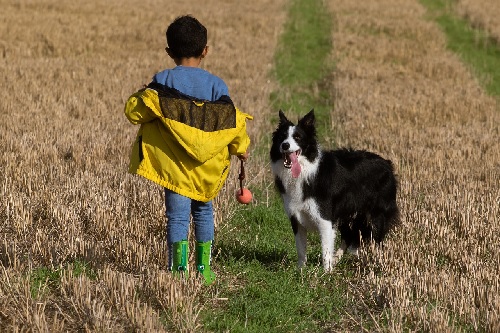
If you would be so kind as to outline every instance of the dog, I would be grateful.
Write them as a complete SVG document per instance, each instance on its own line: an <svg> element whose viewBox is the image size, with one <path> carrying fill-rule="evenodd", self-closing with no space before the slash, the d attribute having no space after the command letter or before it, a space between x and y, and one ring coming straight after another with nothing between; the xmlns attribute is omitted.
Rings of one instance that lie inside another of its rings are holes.
<svg viewBox="0 0 500 333"><path fill-rule="evenodd" d="M298 268L303 267L306 263L307 231L319 231L322 250L322 265L325 271L331 271L346 250L356 253L361 244L372 240L379 244L399 220L399 211L396 200L397 190L397 182L392 162L365 150L342 149L326 151L321 149L317 141L314 110L309 112L295 125L279 110L279 123L272 135L272 142L270 152L271 167L276 188L281 195L286 213L291 223L298 255ZM341 244L338 250L334 252L336 233L340 232Z"/></svg>

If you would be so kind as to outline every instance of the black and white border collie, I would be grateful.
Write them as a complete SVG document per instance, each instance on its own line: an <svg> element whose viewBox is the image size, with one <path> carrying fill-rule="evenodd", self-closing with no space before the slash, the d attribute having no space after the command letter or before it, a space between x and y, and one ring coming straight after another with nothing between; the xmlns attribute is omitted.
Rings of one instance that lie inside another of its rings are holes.
<svg viewBox="0 0 500 333"><path fill-rule="evenodd" d="M295 238L299 268L306 264L307 230L320 232L323 268L329 272L347 250L357 253L360 243L372 240L379 244L388 232L399 220L399 213L396 201L397 183L391 161L384 159L376 154L362 150L342 149L330 151L321 150L316 139L315 118L313 109L294 125L280 109L279 114L280 119L279 124L272 136L272 144L270 152L271 166L275 179L275 184L282 197L286 213L290 219ZM337 252L333 252L337 232L340 232L341 245Z"/></svg>

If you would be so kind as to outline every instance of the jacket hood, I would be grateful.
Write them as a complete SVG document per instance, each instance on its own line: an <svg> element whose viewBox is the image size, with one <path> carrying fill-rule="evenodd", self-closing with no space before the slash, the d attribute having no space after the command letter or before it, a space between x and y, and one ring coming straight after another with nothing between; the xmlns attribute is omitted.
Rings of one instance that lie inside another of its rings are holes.
<svg viewBox="0 0 500 333"><path fill-rule="evenodd" d="M232 141L246 126L246 119L251 120L253 117L235 108L232 102L222 101L211 102L182 98L176 98L161 96L155 89L147 89L139 93L144 103L158 118L175 140L167 139L169 144L181 146L189 156L200 163L204 163L228 147Z"/></svg>

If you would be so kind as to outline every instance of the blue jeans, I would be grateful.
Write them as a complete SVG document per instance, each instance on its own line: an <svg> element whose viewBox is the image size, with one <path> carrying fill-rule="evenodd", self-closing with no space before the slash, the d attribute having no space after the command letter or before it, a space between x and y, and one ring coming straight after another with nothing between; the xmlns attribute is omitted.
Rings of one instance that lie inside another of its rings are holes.
<svg viewBox="0 0 500 333"><path fill-rule="evenodd" d="M195 239L200 242L205 242L213 240L214 236L214 222L212 201L204 202L196 201L167 189L165 189L166 216L168 220L166 229L167 233L167 243L169 251L169 268L171 265L171 255L172 244L186 239L187 241L191 214L195 228Z"/></svg>

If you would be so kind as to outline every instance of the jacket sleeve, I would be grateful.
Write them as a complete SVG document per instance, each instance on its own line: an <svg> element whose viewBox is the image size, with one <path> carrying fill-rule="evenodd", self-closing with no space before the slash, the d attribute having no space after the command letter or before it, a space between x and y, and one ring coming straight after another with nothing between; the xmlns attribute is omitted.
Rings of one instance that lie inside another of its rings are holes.
<svg viewBox="0 0 500 333"><path fill-rule="evenodd" d="M128 120L133 124L140 124L149 122L157 118L161 118L161 114L157 93L149 90L142 90L130 96L126 103L124 112Z"/></svg>
<svg viewBox="0 0 500 333"><path fill-rule="evenodd" d="M246 119L251 120L254 118L247 114L238 111L238 122L240 130L233 140L229 143L228 147L230 155L239 155L243 154L247 151L250 144L250 139L247 133L246 128Z"/></svg>

